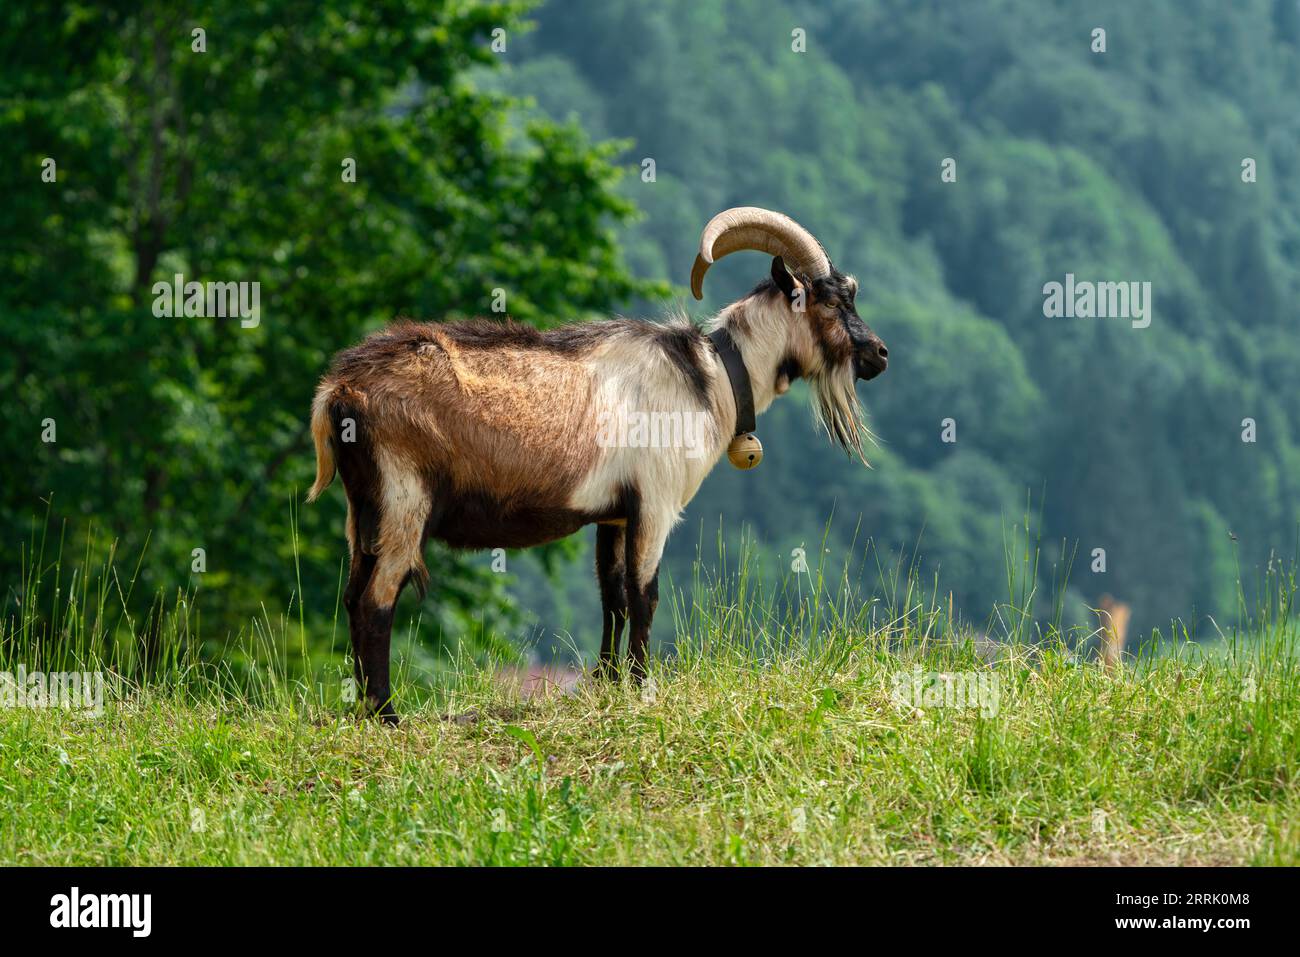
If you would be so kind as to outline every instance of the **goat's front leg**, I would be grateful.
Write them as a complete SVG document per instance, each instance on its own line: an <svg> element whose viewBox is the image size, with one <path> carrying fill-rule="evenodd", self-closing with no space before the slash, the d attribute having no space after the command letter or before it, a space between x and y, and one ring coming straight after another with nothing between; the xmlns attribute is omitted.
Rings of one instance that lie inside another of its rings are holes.
<svg viewBox="0 0 1300 957"><path fill-rule="evenodd" d="M626 539L627 591L630 624L628 644L628 653L631 677L638 683L645 679L648 645L652 624L658 601L658 574L664 545L673 520L673 515L639 510L629 519Z"/></svg>
<svg viewBox="0 0 1300 957"><path fill-rule="evenodd" d="M626 584L625 531L624 526L599 524L596 528L596 571L602 606L602 626L599 662L595 672L598 677L610 679L616 677L618 648L628 613L628 597Z"/></svg>

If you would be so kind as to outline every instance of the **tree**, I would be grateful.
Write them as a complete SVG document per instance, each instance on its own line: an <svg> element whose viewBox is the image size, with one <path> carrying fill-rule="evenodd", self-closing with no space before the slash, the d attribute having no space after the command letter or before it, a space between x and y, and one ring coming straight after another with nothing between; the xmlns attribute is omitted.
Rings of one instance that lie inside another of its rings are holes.
<svg viewBox="0 0 1300 957"><path fill-rule="evenodd" d="M220 641L263 607L284 610L296 588L296 548L310 615L331 618L343 551L341 494L300 513L296 542L287 518L314 469L306 428L311 394L332 353L398 313L434 319L504 311L536 325L579 319L662 287L633 279L621 265L613 230L634 212L615 192L617 144L592 146L577 127L535 119L523 124L511 99L475 87L471 76L507 58L527 3L390 0L206 3L184 13L167 3L5 5L0 11L0 165L19 187L0 211L0 328L11 346L0 358L0 385L17 403L0 425L8 455L0 491L0 520L15 545L49 493L74 536L93 523L129 557L149 543L133 601L193 585L204 591L204 632ZM510 612L503 585L486 561L444 553L433 560L436 631L502 620ZM244 283L258 291L261 315L226 318L159 314L177 274L187 283ZM0 559L6 584L17 583L19 554L13 546ZM57 423L57 442L41 442L41 421ZM205 549L206 572L193 573L193 549ZM47 156L58 166L52 183L40 179Z"/></svg>

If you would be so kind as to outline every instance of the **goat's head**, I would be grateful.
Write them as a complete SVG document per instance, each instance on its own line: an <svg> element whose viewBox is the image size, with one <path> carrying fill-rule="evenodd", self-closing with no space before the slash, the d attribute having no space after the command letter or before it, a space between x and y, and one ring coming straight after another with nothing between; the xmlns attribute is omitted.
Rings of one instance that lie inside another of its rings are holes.
<svg viewBox="0 0 1300 957"><path fill-rule="evenodd" d="M691 276L692 293L701 299L704 275L714 261L739 250L755 250L772 255L771 274L752 294L778 307L789 328L788 353L778 372L777 392L783 392L792 378L808 378L815 394L817 414L832 439L860 456L864 430L854 382L873 379L886 369L889 354L883 342L858 315L855 303L857 280L836 270L813 234L785 215L756 207L736 207L718 214L705 226Z"/></svg>

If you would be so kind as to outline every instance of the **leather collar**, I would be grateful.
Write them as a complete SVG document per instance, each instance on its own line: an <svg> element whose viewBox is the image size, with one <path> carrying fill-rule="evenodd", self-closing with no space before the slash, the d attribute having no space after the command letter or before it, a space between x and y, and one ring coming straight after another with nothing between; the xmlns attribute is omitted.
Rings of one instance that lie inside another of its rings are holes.
<svg viewBox="0 0 1300 957"><path fill-rule="evenodd" d="M707 336L718 354L727 373L734 396L737 415L735 436L752 433L756 426L755 410L751 380L741 355L732 337L726 328L719 328Z"/></svg>

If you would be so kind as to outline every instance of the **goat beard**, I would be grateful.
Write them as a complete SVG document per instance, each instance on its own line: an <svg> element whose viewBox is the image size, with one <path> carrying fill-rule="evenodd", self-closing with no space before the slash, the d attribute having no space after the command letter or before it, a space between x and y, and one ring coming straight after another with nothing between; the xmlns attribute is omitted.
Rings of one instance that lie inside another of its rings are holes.
<svg viewBox="0 0 1300 957"><path fill-rule="evenodd" d="M813 407L815 418L831 440L868 467L864 446L872 437L863 419L863 411L856 392L856 376L851 362L822 370L808 378L814 398Z"/></svg>

